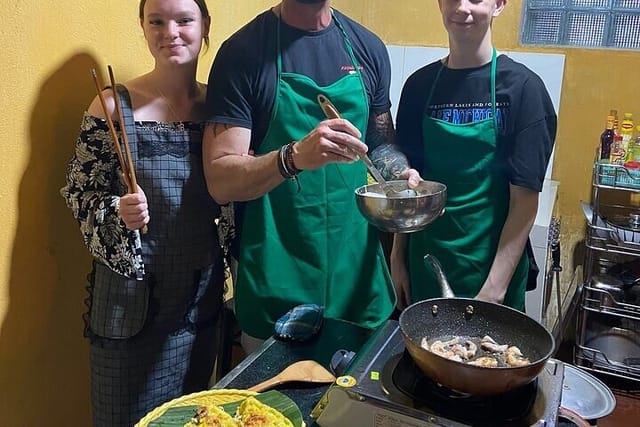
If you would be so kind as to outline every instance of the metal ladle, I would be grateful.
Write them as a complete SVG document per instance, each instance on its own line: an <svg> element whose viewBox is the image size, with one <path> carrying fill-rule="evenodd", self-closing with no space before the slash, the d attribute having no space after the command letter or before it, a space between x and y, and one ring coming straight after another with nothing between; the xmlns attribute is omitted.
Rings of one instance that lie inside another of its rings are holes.
<svg viewBox="0 0 640 427"><path fill-rule="evenodd" d="M366 153L356 153L360 159L364 162L369 172L378 183L381 184L381 187L387 197L394 198L413 197L417 196L417 192L411 189L397 190L390 186L386 181L382 175L374 165L369 157ZM326 117L330 119L341 118L340 114L336 108L326 96L319 94L317 97L318 102Z"/></svg>

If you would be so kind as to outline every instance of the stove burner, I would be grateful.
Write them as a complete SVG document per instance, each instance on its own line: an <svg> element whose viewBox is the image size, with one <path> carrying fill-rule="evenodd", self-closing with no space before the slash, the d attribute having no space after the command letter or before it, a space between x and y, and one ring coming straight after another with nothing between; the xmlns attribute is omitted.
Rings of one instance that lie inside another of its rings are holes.
<svg viewBox="0 0 640 427"><path fill-rule="evenodd" d="M445 417L467 423L472 422L475 426L478 423L497 422L501 423L520 420L529 414L535 401L537 392L537 380L510 392L493 396L475 396L461 393L443 386L432 380L422 373L406 350L402 353L399 353L390 358L386 364L382 376L382 383L391 381L397 389L412 399L416 407L427 408Z"/></svg>

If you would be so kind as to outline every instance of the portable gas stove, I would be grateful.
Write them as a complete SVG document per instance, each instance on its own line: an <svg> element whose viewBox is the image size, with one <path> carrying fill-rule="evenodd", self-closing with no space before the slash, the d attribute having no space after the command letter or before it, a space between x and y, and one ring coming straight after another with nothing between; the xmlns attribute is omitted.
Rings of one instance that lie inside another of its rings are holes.
<svg viewBox="0 0 640 427"><path fill-rule="evenodd" d="M344 374L328 389L310 415L320 427L348 426L395 427L441 426L445 427L478 426L556 426L561 399L564 373L564 364L551 358L535 381L521 388L499 396L481 397L462 394L443 387L423 375L405 350L402 335L397 322L389 321L375 332L348 364Z"/></svg>

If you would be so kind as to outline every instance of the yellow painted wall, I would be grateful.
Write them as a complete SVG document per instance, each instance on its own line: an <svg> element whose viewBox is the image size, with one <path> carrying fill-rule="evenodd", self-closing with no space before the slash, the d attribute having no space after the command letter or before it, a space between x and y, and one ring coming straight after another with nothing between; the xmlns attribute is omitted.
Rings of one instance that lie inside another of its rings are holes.
<svg viewBox="0 0 640 427"><path fill-rule="evenodd" d="M94 66L104 75L106 64L111 64L119 81L146 71L151 65L137 21L137 0L55 1L2 1L0 35L3 42L0 95L3 119L0 123L0 204L3 210L0 225L0 321L0 425L15 426L45 424L53 426L89 425L88 351L82 333L84 286L90 260L82 244L78 230L57 191L63 185L66 163L71 156L82 112L95 94L89 71ZM583 234L583 220L578 201L588 199L592 154L609 108L634 112L640 117L640 81L632 78L640 69L640 55L636 52L571 49L531 49L518 46L520 2L511 1L506 13L495 24L496 44L499 49L566 53L566 60L554 178L561 182L557 213L562 221L562 241L567 257ZM335 0L334 5L372 29L388 44L443 46L447 44L435 1ZM217 46L238 27L278 0L208 1L213 15L212 48L202 59L199 78L204 81Z"/></svg>

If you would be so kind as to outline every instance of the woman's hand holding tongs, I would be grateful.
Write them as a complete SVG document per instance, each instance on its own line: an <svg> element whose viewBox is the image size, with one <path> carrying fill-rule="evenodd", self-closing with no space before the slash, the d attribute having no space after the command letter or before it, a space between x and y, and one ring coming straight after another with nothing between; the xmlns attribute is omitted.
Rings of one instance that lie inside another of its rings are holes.
<svg viewBox="0 0 640 427"><path fill-rule="evenodd" d="M128 230L137 230L142 228L148 223L150 218L149 216L147 200L146 196L140 186L137 186L137 192L133 193L129 193L121 197L120 200L119 213Z"/></svg>

